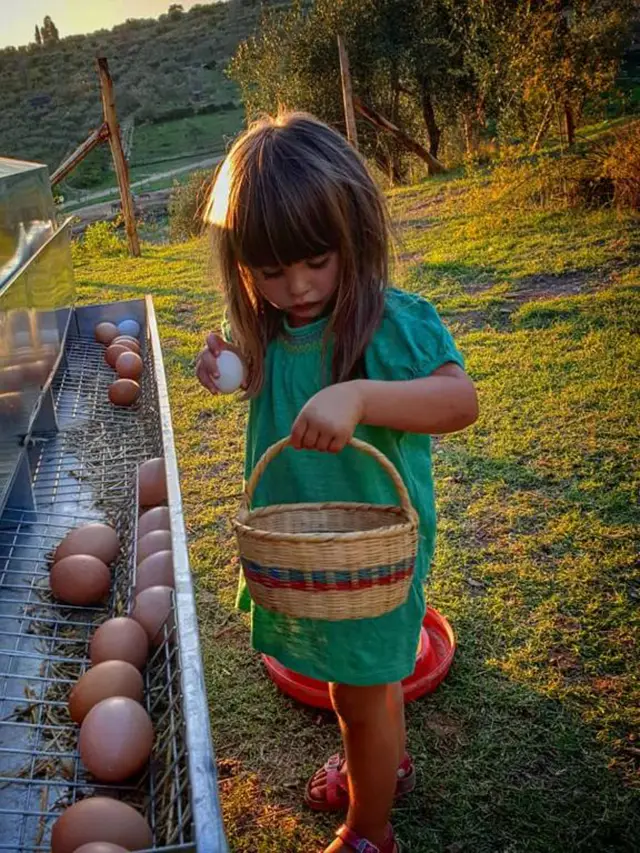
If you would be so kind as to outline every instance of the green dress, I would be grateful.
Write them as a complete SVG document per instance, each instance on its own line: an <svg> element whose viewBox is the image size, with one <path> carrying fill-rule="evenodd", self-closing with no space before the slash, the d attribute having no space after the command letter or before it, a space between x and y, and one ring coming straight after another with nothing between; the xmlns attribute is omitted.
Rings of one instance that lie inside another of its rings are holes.
<svg viewBox="0 0 640 853"><path fill-rule="evenodd" d="M420 544L411 591L406 604L378 618L337 621L297 619L266 610L252 602L241 574L237 606L251 613L252 641L256 649L273 657L292 670L312 678L352 685L373 685L398 681L412 674L425 606L423 586L434 550L436 522L429 436L405 433L379 427L359 426L354 435L376 446L394 463L404 480L420 519ZM265 362L265 381L261 393L251 400L246 440L246 478L268 446L289 434L294 421L304 404L329 382L330 344L325 354L322 337L328 320L322 319L300 328L285 327L281 336L269 345ZM338 455L287 449L269 465L256 490L253 506L314 501L360 501L385 504L398 502L390 479L374 460L349 447ZM375 380L408 380L428 375L448 361L464 366L461 356L433 306L422 298L391 288L386 291L384 315L365 356L366 377Z"/></svg>

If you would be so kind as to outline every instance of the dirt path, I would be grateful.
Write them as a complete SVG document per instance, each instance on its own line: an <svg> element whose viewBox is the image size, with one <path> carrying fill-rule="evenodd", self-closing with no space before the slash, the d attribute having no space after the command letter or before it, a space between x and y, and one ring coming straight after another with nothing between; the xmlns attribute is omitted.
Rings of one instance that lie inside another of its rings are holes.
<svg viewBox="0 0 640 853"><path fill-rule="evenodd" d="M223 156L217 155L187 165L156 173L145 178L132 182L130 186L132 190L138 188L146 186L158 180L171 177L198 169L211 167L221 160ZM109 189L87 193L81 201L88 202L98 199L102 200L100 204L92 205L84 205L80 208L68 211L77 216L84 216L87 212L95 207L106 205L108 207L111 203L109 199L118 194L118 188L114 187ZM71 201L59 207L64 211L76 203Z"/></svg>

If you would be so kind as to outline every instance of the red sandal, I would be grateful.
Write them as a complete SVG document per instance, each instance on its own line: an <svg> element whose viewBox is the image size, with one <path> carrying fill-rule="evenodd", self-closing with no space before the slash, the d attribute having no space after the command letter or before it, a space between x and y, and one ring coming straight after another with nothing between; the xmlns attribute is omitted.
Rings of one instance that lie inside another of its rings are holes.
<svg viewBox="0 0 640 853"><path fill-rule="evenodd" d="M389 824L385 840L381 846L376 846L366 839L359 836L347 826L343 825L339 829L336 834L339 839L350 848L358 853L400 853L400 847L396 839L392 828Z"/></svg>
<svg viewBox="0 0 640 853"><path fill-rule="evenodd" d="M307 784L305 794L305 803L312 810L318 812L334 812L345 811L349 805L349 799L347 775L344 769L347 760L342 756L337 754L330 757L323 767L313 775ZM416 776L415 767L410 757L406 754L399 768L395 797L397 798L413 791L416 785ZM315 786L325 793L322 798L312 795L312 790ZM323 783L315 783L318 776L324 770L326 778Z"/></svg>

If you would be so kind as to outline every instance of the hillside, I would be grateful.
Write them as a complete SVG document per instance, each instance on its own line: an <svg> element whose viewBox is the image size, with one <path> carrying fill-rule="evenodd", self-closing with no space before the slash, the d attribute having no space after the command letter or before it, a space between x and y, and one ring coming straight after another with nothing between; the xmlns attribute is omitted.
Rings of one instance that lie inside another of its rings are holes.
<svg viewBox="0 0 640 853"><path fill-rule="evenodd" d="M109 30L102 30L86 35L65 37L53 45L13 47L0 50L0 154L45 162L53 168L75 147L100 120L101 108L94 59L99 54L108 58L115 83L119 116L126 128L134 118L136 125L238 109L239 95L235 86L225 75L224 70L236 47L255 27L262 6L271 4L273 0L230 0L192 7L188 12L175 11L158 19L130 20ZM195 132L182 143L191 152L207 147L209 151L219 143ZM134 159L142 160L145 152L136 150Z"/></svg>

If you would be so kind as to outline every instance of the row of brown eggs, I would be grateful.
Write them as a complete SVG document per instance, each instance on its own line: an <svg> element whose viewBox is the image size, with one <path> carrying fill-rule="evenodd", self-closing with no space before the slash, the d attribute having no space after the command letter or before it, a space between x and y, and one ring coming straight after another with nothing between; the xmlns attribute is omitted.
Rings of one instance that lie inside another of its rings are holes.
<svg viewBox="0 0 640 853"><path fill-rule="evenodd" d="M117 406L128 406L135 402L140 395L139 381L144 369L139 341L135 335L122 333L115 324L108 322L102 322L97 325L95 329L96 340L106 346L105 359L108 365L115 370L119 378L110 385L108 393L110 401Z"/></svg>
<svg viewBox="0 0 640 853"><path fill-rule="evenodd" d="M138 521L138 553L135 603L130 616L109 619L100 625L91 639L90 652L91 667L80 678L69 694L69 714L80 725L79 750L84 765L100 782L123 782L143 769L151 754L154 736L152 723L143 707L144 684L141 672L145 667L151 645L159 645L164 637L164 627L172 634L172 598L173 576L169 508L158 504L143 512ZM118 853L150 847L153 839L147 822L134 808L108 797L91 797L73 805L55 822L52 834L52 853ZM140 507L151 507L150 495L159 504L166 499L166 480L163 459L156 459L142 464L139 469ZM166 571L166 551L171 559L171 574ZM160 569L147 561L154 559ZM147 567L141 575L140 568L146 563Z"/></svg>
<svg viewBox="0 0 640 853"><path fill-rule="evenodd" d="M174 629L171 618L174 582L172 546L170 528L170 515L168 507L164 505L167 499L167 483L164 459L159 457L147 461L140 465L138 471L138 496L139 506L147 510L139 517L136 553L136 594L132 617L140 622L155 643L160 644L164 638L165 625L170 637Z"/></svg>

